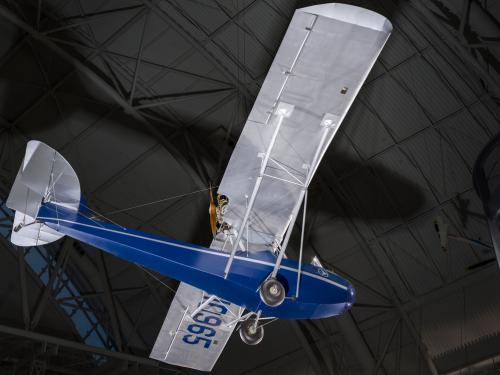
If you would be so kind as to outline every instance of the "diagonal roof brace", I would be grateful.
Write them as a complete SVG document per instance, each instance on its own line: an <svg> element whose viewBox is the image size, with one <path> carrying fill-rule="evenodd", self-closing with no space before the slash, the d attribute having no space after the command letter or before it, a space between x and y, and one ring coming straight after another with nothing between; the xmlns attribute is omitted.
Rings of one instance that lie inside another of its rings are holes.
<svg viewBox="0 0 500 375"><path fill-rule="evenodd" d="M154 125L137 109L135 108L125 99L108 83L88 66L53 42L45 35L36 30L3 5L0 5L0 16L9 21L43 44L72 65L89 79L99 88L121 107L124 111L146 127L149 131L165 148L189 175L197 186L201 188L206 188L205 184L202 179L188 161Z"/></svg>

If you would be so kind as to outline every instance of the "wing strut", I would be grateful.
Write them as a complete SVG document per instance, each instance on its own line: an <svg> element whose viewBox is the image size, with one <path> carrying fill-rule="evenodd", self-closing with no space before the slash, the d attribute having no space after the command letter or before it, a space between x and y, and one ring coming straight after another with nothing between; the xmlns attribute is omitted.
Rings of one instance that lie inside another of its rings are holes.
<svg viewBox="0 0 500 375"><path fill-rule="evenodd" d="M323 133L318 147L313 158L313 160L309 168L305 184L293 209L289 226L281 247L279 247L279 254L270 277L276 278L276 276L283 258L292 232L293 226L308 187L324 150L324 147L331 130L333 130L333 135L337 131L339 123L339 116L327 113L323 117L320 125L323 129Z"/></svg>
<svg viewBox="0 0 500 375"><path fill-rule="evenodd" d="M232 250L224 271L224 277L227 278L237 249L242 237L243 232L251 212L265 172L267 165L269 161L271 152L273 148L280 129L285 118L290 117L291 113L293 112L294 106L283 102L279 102L274 113L277 119L277 124L268 147L264 156L259 173L257 178L247 207L241 224L238 230L236 240L233 244Z"/></svg>
<svg viewBox="0 0 500 375"><path fill-rule="evenodd" d="M237 247L241 239L243 231L247 222L263 177L273 148L278 134L284 118L290 116L294 106L280 101L281 96L297 62L300 55L301 54L315 24L318 17L319 16L315 15L301 44L298 51L295 56L289 70L285 72L286 77L282 84L273 107L275 112L268 115L266 122L266 124L274 113L278 116L278 124L275 130L261 166L260 172L253 189L251 197L241 224L237 234L237 239L234 244L229 258L224 271L225 278L227 278L236 252Z"/></svg>
<svg viewBox="0 0 500 375"><path fill-rule="evenodd" d="M304 239L305 228L306 216L307 205L308 195L308 190L306 190L305 193L303 207L303 212L302 225L299 255L298 266L297 278L296 293L296 297L298 300L299 295L302 266L303 247Z"/></svg>
<svg viewBox="0 0 500 375"><path fill-rule="evenodd" d="M216 295L212 295L202 303L190 314L191 318L194 318L197 314L211 303L212 303L213 300L215 300Z"/></svg>

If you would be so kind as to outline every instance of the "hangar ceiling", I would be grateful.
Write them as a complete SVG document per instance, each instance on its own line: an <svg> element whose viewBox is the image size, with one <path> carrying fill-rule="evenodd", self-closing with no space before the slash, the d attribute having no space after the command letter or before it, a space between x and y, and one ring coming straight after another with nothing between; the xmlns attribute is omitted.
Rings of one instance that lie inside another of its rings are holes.
<svg viewBox="0 0 500 375"><path fill-rule="evenodd" d="M309 260L316 255L324 264L352 281L358 291L357 303L348 315L327 320L292 323L281 320L268 326L263 344L248 348L234 335L213 372L219 374L304 373L319 374L431 374L494 373L500 353L500 275L494 262L467 269L493 256L486 248L471 247L464 237L491 243L481 205L473 190L471 172L479 151L499 130L500 109L500 3L482 0L376 0L344 2L369 8L386 15L394 25L393 34L327 154L310 189L306 245ZM125 225L204 245L210 240L207 211L209 184L217 184L295 8L314 2L293 0L1 0L0 5L0 189L5 200L29 139L38 139L58 149L75 168L90 206L110 219ZM18 374L191 373L146 359L178 283L68 239L43 248L15 249L8 240L12 212L1 206L0 372ZM452 238L443 250L433 224L438 216L448 225ZM298 241L291 241L291 257Z"/></svg>

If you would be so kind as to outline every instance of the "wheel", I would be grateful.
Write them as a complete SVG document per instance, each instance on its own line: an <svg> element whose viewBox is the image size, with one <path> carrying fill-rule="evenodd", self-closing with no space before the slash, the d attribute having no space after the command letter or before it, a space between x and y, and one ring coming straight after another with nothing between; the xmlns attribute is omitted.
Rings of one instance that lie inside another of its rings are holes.
<svg viewBox="0 0 500 375"><path fill-rule="evenodd" d="M276 307L282 304L285 298L286 294L285 289L281 282L274 278L269 278L263 282L261 286L259 291L261 299L265 304L271 307Z"/></svg>
<svg viewBox="0 0 500 375"><path fill-rule="evenodd" d="M240 337L243 342L248 345L255 345L259 344L262 340L264 336L264 331L263 327L255 324L256 323L255 319L249 319L241 323L239 333L240 333Z"/></svg>

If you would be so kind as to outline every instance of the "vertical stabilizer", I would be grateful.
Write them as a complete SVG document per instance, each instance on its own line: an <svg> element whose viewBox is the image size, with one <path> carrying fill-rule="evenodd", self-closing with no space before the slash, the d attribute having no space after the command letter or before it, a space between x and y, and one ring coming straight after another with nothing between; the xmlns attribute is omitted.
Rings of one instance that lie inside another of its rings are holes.
<svg viewBox="0 0 500 375"><path fill-rule="evenodd" d="M11 238L13 244L21 246L34 246L41 245L55 241L63 236L63 235L36 220L42 202L51 202L68 209L77 211L79 207L81 194L78 177L71 166L62 155L47 145L39 141L31 141L27 144L25 156L17 175L6 203L7 207L16 211Z"/></svg>

